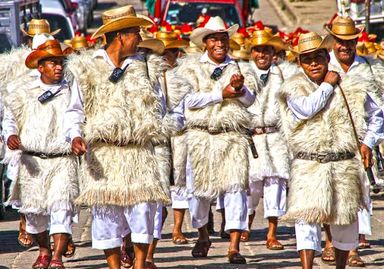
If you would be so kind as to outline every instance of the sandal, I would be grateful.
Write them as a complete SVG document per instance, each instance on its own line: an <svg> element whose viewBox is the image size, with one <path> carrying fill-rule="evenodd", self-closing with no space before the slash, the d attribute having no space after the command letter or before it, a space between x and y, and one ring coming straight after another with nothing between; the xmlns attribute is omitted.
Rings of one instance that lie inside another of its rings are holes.
<svg viewBox="0 0 384 269"><path fill-rule="evenodd" d="M362 260L358 254L353 254L348 257L348 261L347 263L349 267L365 267L364 261Z"/></svg>
<svg viewBox="0 0 384 269"><path fill-rule="evenodd" d="M321 258L324 263L331 264L335 264L335 249L332 245L332 247L325 247L322 253L322 254Z"/></svg>
<svg viewBox="0 0 384 269"><path fill-rule="evenodd" d="M188 241L183 234L174 234L172 237L172 242L177 245L189 244L188 243Z"/></svg>
<svg viewBox="0 0 384 269"><path fill-rule="evenodd" d="M250 237L250 231L244 230L246 231L241 232L240 241L243 242L248 242Z"/></svg>
<svg viewBox="0 0 384 269"><path fill-rule="evenodd" d="M76 247L73 241L72 237L70 237L68 241L67 248L64 254L63 255L64 257L69 258L73 257L75 253L76 249Z"/></svg>
<svg viewBox="0 0 384 269"><path fill-rule="evenodd" d="M361 241L363 242L359 242L358 248L361 249L366 249L371 247L370 243L367 241Z"/></svg>
<svg viewBox="0 0 384 269"><path fill-rule="evenodd" d="M270 250L283 250L284 248L284 247L278 240L274 239L268 239L266 242L266 247Z"/></svg>
<svg viewBox="0 0 384 269"><path fill-rule="evenodd" d="M50 264L49 265L48 269L65 269L63 262L58 260L51 260Z"/></svg>
<svg viewBox="0 0 384 269"><path fill-rule="evenodd" d="M32 235L27 233L26 231L22 226L21 222L20 221L19 228L18 241L19 245L20 245L25 248L30 248L33 244L33 237Z"/></svg>
<svg viewBox="0 0 384 269"><path fill-rule="evenodd" d="M246 259L236 250L231 250L233 251L228 251L228 259L231 264L246 264Z"/></svg>
<svg viewBox="0 0 384 269"><path fill-rule="evenodd" d="M192 251L192 256L196 258L199 257L207 257L208 252L211 245L211 241L207 241L201 242L202 241L197 241Z"/></svg>
<svg viewBox="0 0 384 269"><path fill-rule="evenodd" d="M51 260L51 256L43 256L39 255L36 260L34 264L32 266L33 269L48 269Z"/></svg>
<svg viewBox="0 0 384 269"><path fill-rule="evenodd" d="M127 247L125 250L123 246L121 249L121 266L125 268L129 268L133 266L134 262L134 252L133 247Z"/></svg>
<svg viewBox="0 0 384 269"><path fill-rule="evenodd" d="M157 269L157 267L153 262L145 261L144 268L145 269Z"/></svg>

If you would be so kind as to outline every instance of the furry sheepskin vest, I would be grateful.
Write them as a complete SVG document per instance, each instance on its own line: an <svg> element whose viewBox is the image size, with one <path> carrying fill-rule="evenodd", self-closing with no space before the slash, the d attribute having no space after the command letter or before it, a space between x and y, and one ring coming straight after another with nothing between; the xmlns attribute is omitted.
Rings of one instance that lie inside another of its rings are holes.
<svg viewBox="0 0 384 269"><path fill-rule="evenodd" d="M194 185L193 193L196 197L215 198L223 193L244 190L248 187L248 169L249 165L248 156L248 143L246 135L244 133L244 129L250 127L250 122L251 118L246 108L236 99L224 99L221 103L217 103L203 108L195 109L186 109L185 113L187 129L188 153L191 163ZM192 93L198 93L211 92L214 87L223 89L230 81L232 75L239 72L237 65L233 64L229 64L224 70L223 74L218 81L210 79L211 72L209 63L201 63L200 60L201 55L190 55L186 60L178 69L179 76L184 78L190 85ZM254 91L257 86L251 81L246 81L245 84L249 90ZM219 130L219 133L211 134L207 130L214 131ZM246 78L250 76L243 74Z"/></svg>
<svg viewBox="0 0 384 269"><path fill-rule="evenodd" d="M9 87L7 93L5 93L5 104L12 113L15 119L19 135L23 148L23 152L32 152L48 154L70 154L67 156L44 159L27 154L21 153L19 171L19 178L18 183L19 193L22 205L20 211L24 213L39 213L44 214L61 209L73 209L73 202L77 197L79 192L78 187L77 162L76 157L71 154L71 145L65 139L63 125L64 115L70 100L70 89L65 87L59 95L47 103L42 104L38 101L38 97L44 92L40 87L39 80L34 79L33 82L28 74L24 78L20 78L18 83L16 88Z"/></svg>
<svg viewBox="0 0 384 269"><path fill-rule="evenodd" d="M162 202L166 204L170 201L160 182L159 160L155 154L154 144L159 144L164 141L165 133L162 123L161 107L159 99L154 91L148 75L148 70L144 61L135 60L129 65L120 81L114 84L108 80L113 68L101 58L93 58L88 55L76 55L71 57L68 63L68 67L78 81L84 97L86 121L84 129L84 136L89 146L83 166L83 171L85 178L85 187L77 202L88 205L106 205L129 206L144 202Z"/></svg>
<svg viewBox="0 0 384 269"><path fill-rule="evenodd" d="M250 181L259 181L269 177L276 177L285 179L289 179L289 174L290 162L289 158L288 147L281 124L281 118L278 103L276 97L284 80L282 73L277 66L272 65L270 69L267 84L264 86L259 83L259 89L256 94L256 99L253 105L248 108L248 110L252 115L252 128L261 127L275 127L279 128L279 131L271 133L252 136L259 155L258 159L254 159L250 151ZM253 68L257 67L252 61Z"/></svg>
<svg viewBox="0 0 384 269"><path fill-rule="evenodd" d="M294 76L284 84L278 98L281 107L282 121L294 159L291 168L291 180L289 185L288 204L288 211L284 218L288 220L303 220L309 223L328 223L340 225L353 223L357 217L357 212L363 204L360 178L362 166L346 107L339 88L336 88L325 107L313 117L307 120L297 120L287 105L287 97L307 96L319 87L309 80L305 74L301 73ZM345 92L359 136L364 137L366 128L364 104L367 94L366 90L372 86L372 82L357 77L347 76L342 81L341 86ZM321 163L314 161L295 158L299 151L310 153L336 152L356 152L356 157L352 159L334 162Z"/></svg>
<svg viewBox="0 0 384 269"><path fill-rule="evenodd" d="M0 91L4 90L7 84L12 81L18 79L22 76L30 71L25 65L25 60L28 55L32 50L25 46L21 46L21 47L13 49L9 52L0 54Z"/></svg>

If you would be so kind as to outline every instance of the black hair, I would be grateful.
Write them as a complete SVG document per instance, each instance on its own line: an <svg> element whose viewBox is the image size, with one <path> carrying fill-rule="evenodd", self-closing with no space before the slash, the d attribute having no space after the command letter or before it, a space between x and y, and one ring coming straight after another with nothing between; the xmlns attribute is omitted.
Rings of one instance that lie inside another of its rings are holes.
<svg viewBox="0 0 384 269"><path fill-rule="evenodd" d="M216 34L217 34L217 32L215 33L209 34L203 37L203 42L205 43L207 39L211 38ZM228 32L224 32L222 33L226 33L229 39L229 35ZM219 31L218 33L220 33Z"/></svg>

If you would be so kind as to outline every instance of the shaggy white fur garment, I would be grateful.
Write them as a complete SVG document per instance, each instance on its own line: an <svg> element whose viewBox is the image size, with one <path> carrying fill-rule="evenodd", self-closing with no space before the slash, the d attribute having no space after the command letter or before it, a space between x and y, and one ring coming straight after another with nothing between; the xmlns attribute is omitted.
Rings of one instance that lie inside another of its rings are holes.
<svg viewBox="0 0 384 269"><path fill-rule="evenodd" d="M149 79L147 67L144 61L136 60L128 66L121 80L115 84L109 82L108 78L114 68L100 58L93 58L88 55L72 55L67 65L70 70L78 81L84 97L86 120L84 135L89 145L89 149L86 156L83 167L83 173L85 177L85 188L76 202L88 205L110 205L129 206L144 202L161 202L168 205L170 200L161 183L159 165L162 157L157 156L152 144L161 144L168 135L163 125L160 100L153 90L153 85Z"/></svg>
<svg viewBox="0 0 384 269"><path fill-rule="evenodd" d="M14 116L22 146L24 151L38 152L48 154L65 154L71 152L71 146L65 139L63 125L64 114L67 108L70 98L70 94L69 89L63 91L48 103L42 104L37 100L42 92L37 78L31 83L29 74L24 77L19 78L19 82L24 81L24 84L20 83L17 88L12 89L8 85L8 90L5 96L5 104ZM22 154L20 158L19 177L18 183L19 193L22 205L19 212L26 213L40 213L44 214L61 209L69 209L74 210L73 201L77 198L79 191L78 186L77 161L75 156L70 156L47 159L43 159L26 154Z"/></svg>
<svg viewBox="0 0 384 269"><path fill-rule="evenodd" d="M334 162L322 163L294 158L291 169L291 180L289 186L287 213L282 219L289 220L303 220L309 223L330 223L340 225L353 223L357 217L357 212L363 205L362 192L360 179L362 169L362 165L353 133L351 123L339 88L335 89L326 106L309 120L296 120L287 105L287 97L307 96L319 87L309 80L304 73L299 73L284 83L278 97L284 130L287 134L289 146L295 156L300 151L312 153L317 152L355 152L357 156L353 159ZM359 136L364 138L366 127L364 105L368 89L373 86L371 81L364 80L362 77L346 76L342 81L341 85L344 90L349 103Z"/></svg>
<svg viewBox="0 0 384 269"><path fill-rule="evenodd" d="M248 156L248 144L246 136L241 133L245 128L249 128L251 119L250 115L244 106L237 99L224 99L222 102L199 109L186 109L185 114L187 125L188 154L190 158L192 167L194 186L193 194L198 197L202 197L210 199L215 198L223 193L244 190L248 187L248 169L249 165ZM229 82L232 75L239 72L237 65L233 64L229 64L224 70L222 77L216 82L210 79L211 72L209 64L200 62L201 55L198 54L187 57L184 63L177 68L177 73L189 83L193 93L204 92L211 92L214 87L224 88ZM206 131L197 129L200 128L211 129L221 129L234 130L229 132L212 135ZM245 84L251 91L255 91L257 87L252 81L245 80Z"/></svg>

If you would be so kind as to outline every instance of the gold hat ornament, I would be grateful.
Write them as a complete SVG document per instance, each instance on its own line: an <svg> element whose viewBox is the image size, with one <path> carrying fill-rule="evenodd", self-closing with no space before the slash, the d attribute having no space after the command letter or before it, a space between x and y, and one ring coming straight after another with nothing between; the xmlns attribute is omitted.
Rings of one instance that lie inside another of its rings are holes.
<svg viewBox="0 0 384 269"><path fill-rule="evenodd" d="M321 36L314 32L310 32L308 33L304 33L299 36L298 43L295 47L291 49L292 52L298 56L304 54L312 52L318 50L323 49L327 49L325 50L330 51L335 40L331 37L333 36L328 35L323 38Z"/></svg>
<svg viewBox="0 0 384 269"><path fill-rule="evenodd" d="M156 39L157 39L163 42L165 49L179 48L183 48L188 47L189 43L187 40L183 39L179 39L177 33L170 31L160 31L156 33Z"/></svg>
<svg viewBox="0 0 384 269"><path fill-rule="evenodd" d="M64 57L67 55L63 53L62 48L59 41L57 40L47 40L47 41L39 46L28 55L25 61L26 66L31 69L37 68L38 66L38 62L43 59L47 58L56 57Z"/></svg>
<svg viewBox="0 0 384 269"><path fill-rule="evenodd" d="M340 39L345 40L350 40L358 38L364 29L364 27L359 27L358 29L355 25L355 23L352 18L348 17L337 16L334 20L330 25L328 24L324 25L324 29L331 35Z"/></svg>
<svg viewBox="0 0 384 269"><path fill-rule="evenodd" d="M102 36L107 33L121 30L133 27L150 26L154 23L150 18L142 15L137 15L133 6L131 5L121 7L105 11L102 16L103 25L98 28L92 36L92 40Z"/></svg>
<svg viewBox="0 0 384 269"><path fill-rule="evenodd" d="M250 50L254 47L259 46L270 46L274 47L275 51L286 50L287 46L285 42L278 36L272 34L272 32L264 29L265 30L258 30L254 32L253 32L252 36L249 41L248 45L248 49Z"/></svg>
<svg viewBox="0 0 384 269"><path fill-rule="evenodd" d="M84 36L75 36L71 41L71 46L74 50L78 50L87 49L89 48L88 42Z"/></svg>
<svg viewBox="0 0 384 269"><path fill-rule="evenodd" d="M26 35L30 37L34 37L37 34L41 34L46 33L51 35L55 35L59 33L61 30L62 29L58 29L52 32L51 31L49 22L45 19L33 19L29 22L28 26L28 30L26 32L25 30L21 28L21 32L22 31L24 35Z"/></svg>

